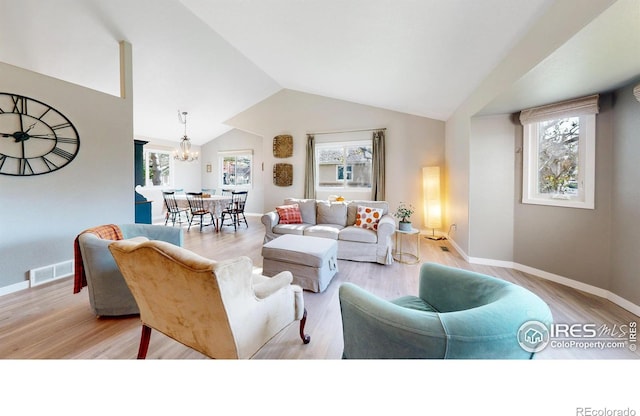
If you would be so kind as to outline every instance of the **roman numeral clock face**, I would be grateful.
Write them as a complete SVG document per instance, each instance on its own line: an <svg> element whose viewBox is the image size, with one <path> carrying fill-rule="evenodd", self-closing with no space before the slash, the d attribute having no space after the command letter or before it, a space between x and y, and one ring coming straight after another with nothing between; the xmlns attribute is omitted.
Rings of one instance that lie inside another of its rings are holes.
<svg viewBox="0 0 640 416"><path fill-rule="evenodd" d="M78 132L68 118L50 106L37 100L15 94L5 93L0 93L0 174L15 176L28 176L49 173L57 170L67 165L74 159L78 152L80 143Z"/></svg>

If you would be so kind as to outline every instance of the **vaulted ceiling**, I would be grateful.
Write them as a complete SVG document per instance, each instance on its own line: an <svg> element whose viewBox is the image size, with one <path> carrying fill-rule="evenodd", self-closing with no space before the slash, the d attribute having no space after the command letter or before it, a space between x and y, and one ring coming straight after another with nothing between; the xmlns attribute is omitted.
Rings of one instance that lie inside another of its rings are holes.
<svg viewBox="0 0 640 416"><path fill-rule="evenodd" d="M133 44L134 128L135 136L178 141L184 131L176 112L188 111L188 134L196 144L204 144L230 129L223 122L284 88L340 99L446 121L483 80L503 60L533 24L541 18L555 0L244 0L24 0L0 2L0 61L69 81L114 95L119 95L118 41L125 40ZM640 74L640 0L620 0L486 107L482 113L509 112L532 105L613 88Z"/></svg>

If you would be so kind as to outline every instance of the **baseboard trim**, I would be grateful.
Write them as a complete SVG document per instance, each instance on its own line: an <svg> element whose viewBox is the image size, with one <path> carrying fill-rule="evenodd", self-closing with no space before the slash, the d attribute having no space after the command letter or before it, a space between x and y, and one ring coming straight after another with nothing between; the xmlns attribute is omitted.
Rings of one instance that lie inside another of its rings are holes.
<svg viewBox="0 0 640 416"><path fill-rule="evenodd" d="M616 294L604 289L555 274L514 262L483 258L471 257L464 252L454 240L448 240L460 255L469 263L490 266L509 268L529 274L585 292L608 300L628 311L640 317L640 307Z"/></svg>
<svg viewBox="0 0 640 416"><path fill-rule="evenodd" d="M6 295L26 289L30 287L29 281L23 281L25 282L21 282L14 284L2 287L0 287L0 296L2 296Z"/></svg>
<svg viewBox="0 0 640 416"><path fill-rule="evenodd" d="M640 316L640 307L614 293L606 291L608 294L607 299L621 307L638 316Z"/></svg>

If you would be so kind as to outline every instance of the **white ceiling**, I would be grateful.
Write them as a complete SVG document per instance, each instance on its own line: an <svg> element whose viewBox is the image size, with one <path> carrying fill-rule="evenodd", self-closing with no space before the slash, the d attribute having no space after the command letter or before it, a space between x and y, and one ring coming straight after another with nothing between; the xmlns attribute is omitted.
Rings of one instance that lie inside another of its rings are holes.
<svg viewBox="0 0 640 416"><path fill-rule="evenodd" d="M177 117L178 110L188 112L188 134L195 144L204 144L229 129L223 122L284 88L292 89L446 121L554 1L550 0L87 0L0 0L0 61L113 94L119 95L118 40L132 43L134 80L134 129L136 136L178 141L184 130ZM576 44L553 55L486 108L485 113L511 111L543 103L551 97L581 95L580 88L609 88L640 74L639 0L620 0L576 37ZM534 84L536 93L524 95Z"/></svg>
<svg viewBox="0 0 640 416"><path fill-rule="evenodd" d="M498 114L510 113L531 107L577 97L613 90L640 76L640 0L619 0L577 34L519 80L506 92L500 95L482 110L480 114Z"/></svg>

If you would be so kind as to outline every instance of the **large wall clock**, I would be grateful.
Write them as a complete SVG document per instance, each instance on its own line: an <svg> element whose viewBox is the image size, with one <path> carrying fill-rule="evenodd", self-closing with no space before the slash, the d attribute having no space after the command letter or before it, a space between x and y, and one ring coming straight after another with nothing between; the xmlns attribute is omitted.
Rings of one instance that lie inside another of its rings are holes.
<svg viewBox="0 0 640 416"><path fill-rule="evenodd" d="M76 156L79 150L80 142L77 130L68 118L52 107L40 101L16 94L0 92L0 174L16 176L28 176L44 174L53 172L69 164Z"/></svg>

